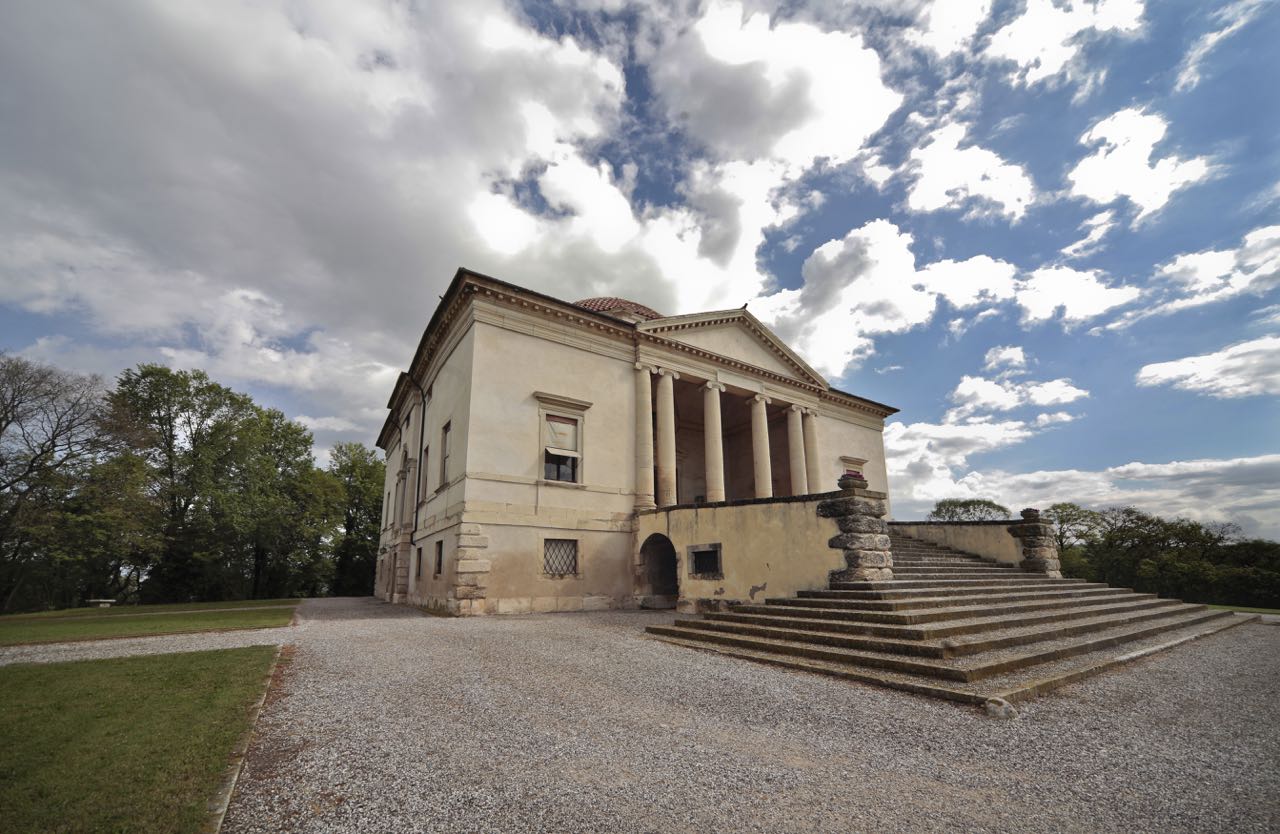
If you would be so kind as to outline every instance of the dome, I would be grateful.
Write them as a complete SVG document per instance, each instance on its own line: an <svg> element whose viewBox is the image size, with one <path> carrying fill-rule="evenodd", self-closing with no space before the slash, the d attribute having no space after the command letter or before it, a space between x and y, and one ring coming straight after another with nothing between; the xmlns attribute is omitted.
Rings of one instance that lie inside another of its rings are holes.
<svg viewBox="0 0 1280 834"><path fill-rule="evenodd" d="M574 305L593 312L630 314L644 320L662 319L663 315L644 305L626 299L615 297L593 297L574 302Z"/></svg>

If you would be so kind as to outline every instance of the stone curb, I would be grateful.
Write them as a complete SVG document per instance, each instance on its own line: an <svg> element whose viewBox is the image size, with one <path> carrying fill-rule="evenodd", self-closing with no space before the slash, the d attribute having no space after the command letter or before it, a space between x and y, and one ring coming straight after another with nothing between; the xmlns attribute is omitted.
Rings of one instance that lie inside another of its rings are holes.
<svg viewBox="0 0 1280 834"><path fill-rule="evenodd" d="M262 693L252 709L249 726L233 749L229 770L218 791L208 805L210 817L201 830L202 834L216 834L220 832L242 770L247 753L261 713L275 683L276 672L286 645L278 645L267 675L266 682Z"/></svg>

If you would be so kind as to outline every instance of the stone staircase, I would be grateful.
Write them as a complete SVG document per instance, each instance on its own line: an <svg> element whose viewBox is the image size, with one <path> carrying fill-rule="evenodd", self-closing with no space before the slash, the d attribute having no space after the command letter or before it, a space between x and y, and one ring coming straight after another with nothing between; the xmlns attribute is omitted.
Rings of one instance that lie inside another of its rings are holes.
<svg viewBox="0 0 1280 834"><path fill-rule="evenodd" d="M893 581L832 581L828 590L801 591L795 598L767 598L763 604L733 604L728 609L645 629L664 641L744 658L979 705L994 697L1013 702L1035 696L1141 656L1256 619L1083 580L1047 578L895 533L891 535Z"/></svg>

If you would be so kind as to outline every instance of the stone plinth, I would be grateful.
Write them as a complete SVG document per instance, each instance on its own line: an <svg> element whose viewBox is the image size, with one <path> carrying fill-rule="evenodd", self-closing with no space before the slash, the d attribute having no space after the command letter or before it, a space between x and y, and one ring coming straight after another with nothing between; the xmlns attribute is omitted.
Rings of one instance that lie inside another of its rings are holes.
<svg viewBox="0 0 1280 834"><path fill-rule="evenodd" d="M887 522L882 519L886 512L885 493L850 484L850 479L841 479L841 496L820 501L816 510L820 517L833 518L841 531L827 542L830 547L842 550L846 566L844 570L832 571L832 581L881 581L893 579L893 565Z"/></svg>
<svg viewBox="0 0 1280 834"><path fill-rule="evenodd" d="M1055 578L1061 578L1060 561L1052 526L1040 520L1039 509L1029 508L1020 512L1022 520L1011 524L1008 528L1009 533L1020 541L1023 558L1020 564L1023 570Z"/></svg>

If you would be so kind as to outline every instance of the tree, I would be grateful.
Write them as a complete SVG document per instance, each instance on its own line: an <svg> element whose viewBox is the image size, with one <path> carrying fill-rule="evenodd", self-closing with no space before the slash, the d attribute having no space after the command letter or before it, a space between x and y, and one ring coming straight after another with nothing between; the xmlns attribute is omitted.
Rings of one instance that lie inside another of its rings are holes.
<svg viewBox="0 0 1280 834"><path fill-rule="evenodd" d="M1069 548L1082 545L1096 535L1102 523L1099 513L1068 502L1054 503L1042 513L1042 518L1054 526L1054 534L1060 554Z"/></svg>
<svg viewBox="0 0 1280 834"><path fill-rule="evenodd" d="M46 522L49 513L55 506L65 479L77 469L89 465L105 445L101 425L103 389L99 378L74 374L18 357L0 354L0 586L5 610L10 610L34 562L42 557L31 532Z"/></svg>
<svg viewBox="0 0 1280 834"><path fill-rule="evenodd" d="M944 499L937 502L927 517L928 521L970 521L999 520L1012 518L1009 509L988 499Z"/></svg>
<svg viewBox="0 0 1280 834"><path fill-rule="evenodd" d="M335 547L335 572L333 590L334 595L366 595L372 593L380 528L384 464L376 452L358 443L338 443L332 451L328 472L341 485L343 498L342 529Z"/></svg>

